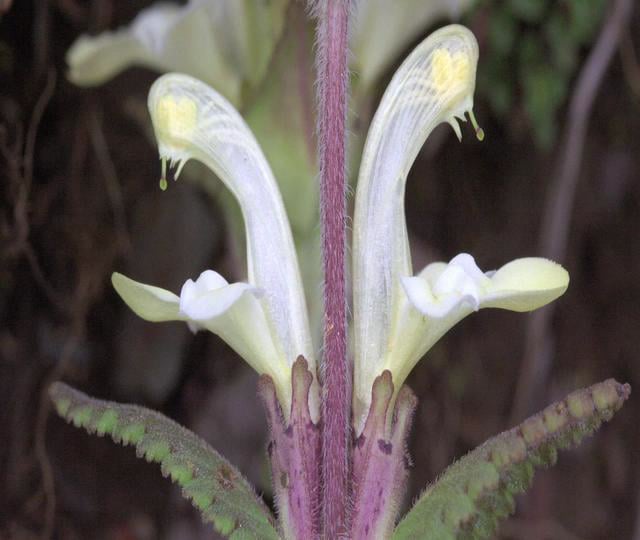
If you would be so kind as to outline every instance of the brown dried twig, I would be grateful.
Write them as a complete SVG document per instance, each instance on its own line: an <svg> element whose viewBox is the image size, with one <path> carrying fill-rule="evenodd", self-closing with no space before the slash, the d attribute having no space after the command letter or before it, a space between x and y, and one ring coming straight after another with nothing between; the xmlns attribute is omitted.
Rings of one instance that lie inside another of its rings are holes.
<svg viewBox="0 0 640 540"><path fill-rule="evenodd" d="M118 239L124 248L129 248L130 244L126 216L121 187L116 168L110 153L103 130L101 121L96 110L92 108L89 112L89 133L93 149L104 177L106 190L111 206L115 225L118 235Z"/></svg>
<svg viewBox="0 0 640 540"><path fill-rule="evenodd" d="M48 395L48 389L51 384L62 377L81 340L84 333L84 322L86 318L86 305L82 308L78 310L74 319L70 334L64 344L60 358L47 377L41 393L35 427L35 450L36 458L40 467L42 483L45 499L44 523L40 537L44 540L49 540L53 535L55 516L56 500L53 471L46 451L46 427L51 407Z"/></svg>
<svg viewBox="0 0 640 540"><path fill-rule="evenodd" d="M63 313L66 307L60 296L48 281L40 264L36 254L29 241L30 230L29 213L29 206L33 181L33 174L36 140L43 115L53 95L56 83L56 72L52 68L48 73L44 89L36 102L27 130L24 141L24 152L21 151L22 143L19 139L14 149L23 155L19 158L15 159L5 142L2 146L2 154L12 172L13 181L16 186L16 195L13 204L13 230L11 236L11 243L4 248L4 255L8 257L15 257L24 256L28 263L35 281L50 302Z"/></svg>

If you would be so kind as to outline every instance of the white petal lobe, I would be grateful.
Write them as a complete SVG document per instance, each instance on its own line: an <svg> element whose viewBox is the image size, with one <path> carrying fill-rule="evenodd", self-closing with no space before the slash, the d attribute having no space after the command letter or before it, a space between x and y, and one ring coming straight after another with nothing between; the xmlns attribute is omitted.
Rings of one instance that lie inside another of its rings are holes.
<svg viewBox="0 0 640 540"><path fill-rule="evenodd" d="M160 288L140 283L133 280L119 273L112 274L112 284L120 296L137 315L146 320L153 322L159 322L177 320L179 319L179 299L175 294Z"/></svg>

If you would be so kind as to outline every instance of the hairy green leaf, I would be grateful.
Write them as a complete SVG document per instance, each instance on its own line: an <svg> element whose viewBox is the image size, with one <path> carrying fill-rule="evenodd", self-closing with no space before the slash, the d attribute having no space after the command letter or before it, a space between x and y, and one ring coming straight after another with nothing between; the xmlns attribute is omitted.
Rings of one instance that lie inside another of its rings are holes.
<svg viewBox="0 0 640 540"><path fill-rule="evenodd" d="M54 383L50 388L49 393L59 415L77 427L81 427L100 436L109 435L115 442L125 445L135 445L138 457L145 457L147 461L160 463L163 475L168 476L181 487L185 496L200 510L205 521L212 523L219 533L234 540L249 539L280 539L271 513L255 493L251 486L231 464L195 434L157 412L135 405L128 405L94 399L62 383Z"/></svg>
<svg viewBox="0 0 640 540"><path fill-rule="evenodd" d="M440 479L427 489L397 527L393 536L394 540L428 538L432 540L486 539L494 533L500 520L513 512L515 507L514 496L528 488L531 483L535 468L554 464L557 457L557 450L574 446L608 420L619 409L630 394L630 387L610 379L585 389L575 391L563 400L551 405L518 426L491 439L450 466Z"/></svg>

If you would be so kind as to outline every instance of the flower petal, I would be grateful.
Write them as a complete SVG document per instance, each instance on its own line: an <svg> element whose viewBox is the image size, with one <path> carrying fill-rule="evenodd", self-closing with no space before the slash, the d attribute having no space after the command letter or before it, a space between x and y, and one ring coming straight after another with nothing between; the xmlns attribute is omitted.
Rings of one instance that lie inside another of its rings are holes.
<svg viewBox="0 0 640 540"><path fill-rule="evenodd" d="M115 289L128 306L139 316L147 321L158 322L181 320L179 313L179 299L175 294L161 288L143 284L135 281L119 273L113 273L112 278L112 283Z"/></svg>
<svg viewBox="0 0 640 540"><path fill-rule="evenodd" d="M290 405L290 367L283 352L274 337L268 322L265 309L259 298L261 292L248 283L236 283L228 284L226 280L214 271L209 270L202 273L196 281L188 280L183 286L180 299L180 314L187 322L192 330L206 329L220 337L260 374L268 374L273 380L283 405Z"/></svg>
<svg viewBox="0 0 640 540"><path fill-rule="evenodd" d="M401 309L406 297L401 285L401 276L413 276L404 211L404 199L406 178L415 158L430 132L440 123L448 122L457 127L457 119L472 108L478 50L477 42L471 32L462 26L451 25L432 34L415 49L397 71L384 95L373 120L364 149L357 188L353 235L354 332L354 405L356 417L364 416L368 408L373 381L381 372L387 356L395 354L390 347L400 329Z"/></svg>
<svg viewBox="0 0 640 540"><path fill-rule="evenodd" d="M202 162L218 176L240 203L245 223L247 246L248 282L265 293L262 301L268 321L290 366L301 353L307 359L313 372L315 363L307 317L306 305L291 232L280 194L270 168L250 130L236 110L219 94L200 81L186 75L170 74L158 79L151 88L148 103L162 159L183 162L192 158Z"/></svg>
<svg viewBox="0 0 640 540"><path fill-rule="evenodd" d="M444 262L439 261L428 264L417 276L424 278L432 288L436 281L442 273L447 268L448 264Z"/></svg>
<svg viewBox="0 0 640 540"><path fill-rule="evenodd" d="M286 387L286 383L289 379L290 369L282 352L273 338L262 303L255 295L245 288L226 309L219 314L205 319L206 310L194 313L201 317L190 319L201 328L205 328L218 335L260 374L265 373L273 377L276 386L283 387L289 395L291 390ZM240 288L235 286L244 284L232 284L227 291L230 296ZM202 298L204 303L208 298ZM209 294L219 293L215 291Z"/></svg>
<svg viewBox="0 0 640 540"><path fill-rule="evenodd" d="M162 72L175 71L192 75L214 86L233 103L239 104L245 87L255 87L261 82L270 63L274 49L282 33L289 0L272 0L268 2L258 2L251 0L190 0L185 6L161 1L141 11L129 26L94 36L83 35L72 45L67 54L69 77L76 85L89 86L103 84L123 70L134 65L148 67Z"/></svg>
<svg viewBox="0 0 640 540"><path fill-rule="evenodd" d="M181 301L180 310L183 315L193 321L205 321L221 315L231 308L240 298L245 293L254 291L256 287L253 287L247 283L233 283L191 298L186 302Z"/></svg>
<svg viewBox="0 0 640 540"><path fill-rule="evenodd" d="M534 310L547 304L559 297L566 291L569 283L569 274L562 266L552 261L542 258L521 258L506 264L493 274L488 290L481 301L481 307L491 307L523 312Z"/></svg>
<svg viewBox="0 0 640 540"><path fill-rule="evenodd" d="M417 277L406 277L402 278L402 284L404 289L411 304L425 316L436 319L444 318L463 304L475 310L478 310L478 300L473 294L449 294L441 298L434 296L428 283L424 279Z"/></svg>
<svg viewBox="0 0 640 540"><path fill-rule="evenodd" d="M207 2L192 2L185 6L163 3L156 4L140 12L130 26L95 36L81 36L67 52L67 62L70 68L69 77L74 83L83 86L94 86L104 83L125 69L134 65L149 67L164 72L174 70L188 73L213 83L230 99L235 101L239 98L241 85L240 76L227 54L224 43L220 43L219 38L214 29L216 21L210 17ZM200 50L207 50L207 55L199 54Z"/></svg>
<svg viewBox="0 0 640 540"><path fill-rule="evenodd" d="M114 77L129 66L136 65L146 65L149 61L149 54L141 43L129 32L120 30L113 32L108 32L96 37L85 35L80 36L67 51L66 60L69 70L67 75L70 81L79 86L96 86L104 83Z"/></svg>
<svg viewBox="0 0 640 540"><path fill-rule="evenodd" d="M523 258L510 262L495 272L482 272L469 254L460 254L447 263L432 263L415 277L403 277L401 281L406 297L399 302L396 330L390 337L389 354L385 356L383 368L392 371L394 385L400 386L418 361L448 330L471 313L481 308L499 308L517 311L529 311L540 307L552 301L565 292L570 278L565 269L551 261L539 258Z"/></svg>
<svg viewBox="0 0 640 540"><path fill-rule="evenodd" d="M211 270L202 273L197 281L188 280L183 286L180 298L166 290L137 282L117 273L111 277L114 288L131 309L142 318L152 322L185 321L193 332L204 328L219 336L260 374L267 374L272 377L283 405L290 405L290 367L287 363L283 352L274 340L257 289L246 283L236 283L228 284L224 278ZM206 286L211 286L213 290L207 290Z"/></svg>

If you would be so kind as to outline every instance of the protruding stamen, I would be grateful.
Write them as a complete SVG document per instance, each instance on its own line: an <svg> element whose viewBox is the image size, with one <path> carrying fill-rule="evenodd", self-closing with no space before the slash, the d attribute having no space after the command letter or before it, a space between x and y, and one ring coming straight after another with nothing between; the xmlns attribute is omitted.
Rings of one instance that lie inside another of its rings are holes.
<svg viewBox="0 0 640 540"><path fill-rule="evenodd" d="M161 158L161 177L159 182L159 186L162 191L165 191L167 188L167 184L166 175L167 169L166 160L165 158Z"/></svg>
<svg viewBox="0 0 640 540"><path fill-rule="evenodd" d="M484 130L479 126L474 113L471 109L468 113L476 134L476 136L479 141L483 141L485 136L484 131Z"/></svg>
<svg viewBox="0 0 640 540"><path fill-rule="evenodd" d="M183 168L187 160L183 159L179 159L175 165L174 178L174 180L177 180L180 175Z"/></svg>
<svg viewBox="0 0 640 540"><path fill-rule="evenodd" d="M159 182L160 190L165 191L168 185L167 174L168 171L175 181L177 180L186 162L186 160L179 157L161 157L161 177Z"/></svg>

